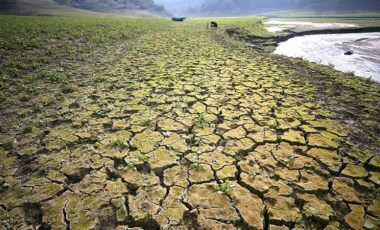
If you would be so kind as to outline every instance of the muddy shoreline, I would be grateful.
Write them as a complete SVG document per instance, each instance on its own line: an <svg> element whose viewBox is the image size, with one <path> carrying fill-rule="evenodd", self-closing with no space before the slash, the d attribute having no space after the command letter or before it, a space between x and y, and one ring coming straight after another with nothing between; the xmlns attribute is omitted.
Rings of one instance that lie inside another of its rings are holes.
<svg viewBox="0 0 380 230"><path fill-rule="evenodd" d="M297 32L290 30L284 30L285 33L289 33L290 34L277 36L277 41L278 43L283 42L295 37L311 35L331 34L335 34L356 33L363 33L380 32L380 27L361 27L357 28L348 28L328 29L314 30Z"/></svg>
<svg viewBox="0 0 380 230"><path fill-rule="evenodd" d="M247 34L243 31L236 28L230 28L226 29L227 35L234 37L247 43L247 47L248 46L255 49L260 52L268 53L272 53L278 45L279 43L284 42L292 38L297 37L310 35L333 34L359 33L380 32L380 27L360 27L356 28L345 28L325 29L307 30L298 32L293 30L285 30L281 33L275 36L271 37L266 37L258 36Z"/></svg>

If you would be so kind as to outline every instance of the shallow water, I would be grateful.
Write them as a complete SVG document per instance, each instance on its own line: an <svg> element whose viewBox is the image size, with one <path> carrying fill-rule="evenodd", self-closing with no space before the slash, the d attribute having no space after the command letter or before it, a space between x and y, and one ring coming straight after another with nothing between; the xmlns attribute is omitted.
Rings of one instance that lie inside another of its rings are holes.
<svg viewBox="0 0 380 230"><path fill-rule="evenodd" d="M324 23L304 22L298 22L286 21L270 20L264 23L266 28L269 32L281 32L285 30L292 29L299 27L306 27L310 29L323 29L342 28L351 28L358 27L358 26L354 24L340 23Z"/></svg>
<svg viewBox="0 0 380 230"><path fill-rule="evenodd" d="M358 76L369 78L370 77L380 83L380 33L355 33L353 34L339 34L317 35L312 35L293 38L285 42L279 44L274 53L294 57L298 57L317 63L328 65L333 65L335 69L345 72L353 72ZM354 55L345 55L345 51L352 51Z"/></svg>

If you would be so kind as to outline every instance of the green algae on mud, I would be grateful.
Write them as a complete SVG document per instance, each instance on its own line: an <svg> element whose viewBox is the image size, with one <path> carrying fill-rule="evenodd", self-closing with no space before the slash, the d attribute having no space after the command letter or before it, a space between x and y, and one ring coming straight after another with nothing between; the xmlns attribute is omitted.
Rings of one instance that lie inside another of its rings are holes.
<svg viewBox="0 0 380 230"><path fill-rule="evenodd" d="M180 24L164 19L103 18L99 19L25 18L4 17L1 28L10 22L12 30L1 30L1 92L4 96L1 103L0 185L2 185L0 205L0 222L7 228L96 229L160 228L175 229L272 229L307 228L324 229L364 228L370 224L377 225L380 215L378 208L380 178L378 129L379 125L379 84L371 84L331 69L302 61L258 53L231 39L223 30L206 30L207 19L192 19ZM260 19L240 18L218 19L222 27L250 27L252 31L261 31ZM71 84L75 90L61 90Z"/></svg>

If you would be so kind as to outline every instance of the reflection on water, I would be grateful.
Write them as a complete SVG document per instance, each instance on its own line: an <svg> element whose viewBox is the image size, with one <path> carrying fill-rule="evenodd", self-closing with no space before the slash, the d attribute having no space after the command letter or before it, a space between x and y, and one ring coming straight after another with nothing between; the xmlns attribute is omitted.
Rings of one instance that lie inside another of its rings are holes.
<svg viewBox="0 0 380 230"><path fill-rule="evenodd" d="M279 44L274 53L294 57L299 57L314 62L329 65L334 65L335 69L345 72L354 72L356 76L371 77L380 83L380 33L356 33L354 34L339 34L317 35L312 35L293 38L285 42ZM344 55L348 51L352 51L354 55Z"/></svg>

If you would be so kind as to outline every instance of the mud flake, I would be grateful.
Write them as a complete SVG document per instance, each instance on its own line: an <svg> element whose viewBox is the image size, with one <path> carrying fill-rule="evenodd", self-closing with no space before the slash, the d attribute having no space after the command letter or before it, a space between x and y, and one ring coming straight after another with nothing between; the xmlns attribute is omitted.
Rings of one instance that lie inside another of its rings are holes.
<svg viewBox="0 0 380 230"><path fill-rule="evenodd" d="M161 144L179 152L184 153L188 150L188 146L186 142L186 139L180 136L179 134L175 133L171 133L166 137L165 138L161 143Z"/></svg>
<svg viewBox="0 0 380 230"><path fill-rule="evenodd" d="M236 183L232 183L234 188L231 194L232 199L234 200L235 206L239 211L246 224L250 227L254 229L263 229L264 217L263 215L264 211L264 205L261 199L256 195L252 194L246 189L242 187Z"/></svg>
<svg viewBox="0 0 380 230"><path fill-rule="evenodd" d="M165 119L160 119L158 122L158 126L161 130L165 131L181 133L186 133L188 130L188 128L184 125L172 119L168 118L163 118Z"/></svg>
<svg viewBox="0 0 380 230"><path fill-rule="evenodd" d="M328 183L327 179L307 170L308 171L301 171L301 175L300 182L296 183L299 186L305 191L310 192L324 191L328 191Z"/></svg>
<svg viewBox="0 0 380 230"><path fill-rule="evenodd" d="M211 165L214 170L219 170L225 166L226 165L232 165L234 161L235 160L231 157L227 156L222 153L223 149L222 147L218 147L217 149L212 152L202 154L199 158L200 161L208 164Z"/></svg>
<svg viewBox="0 0 380 230"><path fill-rule="evenodd" d="M265 196L265 204L267 205L268 209L269 219L269 223L277 225L281 225L284 224L288 226L289 226L293 223L298 223L300 222L302 218L300 210L296 207L295 202L295 200L291 197L274 196L270 195L272 196Z"/></svg>
<svg viewBox="0 0 380 230"><path fill-rule="evenodd" d="M66 204L66 199L64 196L60 196L45 203L42 207L43 213L44 213L42 221L45 223L49 224L53 229L57 229L64 230L68 227L65 221L63 210Z"/></svg>
<svg viewBox="0 0 380 230"><path fill-rule="evenodd" d="M380 173L376 172L372 172L371 170L369 180L374 183L378 185L380 185Z"/></svg>
<svg viewBox="0 0 380 230"><path fill-rule="evenodd" d="M380 171L380 156L378 155L374 157L370 160L369 165L369 167L374 169L378 171Z"/></svg>
<svg viewBox="0 0 380 230"><path fill-rule="evenodd" d="M360 200L357 193L354 188L354 183L351 179L345 178L337 178L333 180L333 184L332 188L335 194L330 198L333 200L343 201L354 202L360 202Z"/></svg>
<svg viewBox="0 0 380 230"><path fill-rule="evenodd" d="M243 127L239 126L241 127L239 127L235 129L230 130L223 134L223 137L226 139L241 139L245 137L246 136L246 132L243 128Z"/></svg>
<svg viewBox="0 0 380 230"><path fill-rule="evenodd" d="M211 184L201 184L199 185L194 185L190 188L188 193L186 196L187 202L193 207L198 209L199 213L207 219L214 219L226 221L230 221L234 222L240 219L235 210L231 204L231 201L226 194L216 192Z"/></svg>
<svg viewBox="0 0 380 230"><path fill-rule="evenodd" d="M315 147L330 148L335 149L339 147L339 143L336 141L321 135L322 134L310 134L309 138L308 136L309 145Z"/></svg>
<svg viewBox="0 0 380 230"><path fill-rule="evenodd" d="M165 226L167 221L169 220L172 222L176 223L180 223L182 219L184 213L187 209L185 205L181 203L181 201L183 194L183 188L177 187L176 186L171 188L168 195L164 201L163 202L159 213L157 217L155 218L161 226Z"/></svg>
<svg viewBox="0 0 380 230"><path fill-rule="evenodd" d="M164 138L160 133L149 130L145 130L144 132L136 135L131 141L132 146L133 146L139 150L143 153L147 153L153 150L158 146L158 142L162 141Z"/></svg>
<svg viewBox="0 0 380 230"><path fill-rule="evenodd" d="M281 137L282 140L287 141L291 143L299 144L303 145L307 143L306 142L304 138L303 133L298 131L288 130L290 131L285 132Z"/></svg>
<svg viewBox="0 0 380 230"><path fill-rule="evenodd" d="M355 178L359 179L360 178L364 178L368 176L368 174L365 168L361 166L359 166L348 164L344 170L342 171L341 175L343 176L352 177L350 178Z"/></svg>
<svg viewBox="0 0 380 230"><path fill-rule="evenodd" d="M278 167L277 169L276 167L275 175L284 180L291 182L297 182L299 178L300 175L298 170L290 170L286 167Z"/></svg>
<svg viewBox="0 0 380 230"><path fill-rule="evenodd" d="M226 153L234 156L241 152L247 151L251 149L254 145L254 143L251 139L247 138L245 138L231 142L228 142L226 146L225 151Z"/></svg>
<svg viewBox="0 0 380 230"><path fill-rule="evenodd" d="M47 183L40 186L35 186L31 193L26 197L29 202L39 202L46 199L54 197L58 192L63 190L63 185L54 183Z"/></svg>
<svg viewBox="0 0 380 230"><path fill-rule="evenodd" d="M130 191L126 184L121 181L122 180L118 180L116 181L112 181L108 182L105 188L104 187L104 192L108 195L106 196L116 197L128 194Z"/></svg>
<svg viewBox="0 0 380 230"><path fill-rule="evenodd" d="M184 187L186 187L188 184L187 177L188 179L188 168L184 166L180 165L182 166L176 166L165 170L164 173L164 184L168 186L172 186L174 185Z"/></svg>
<svg viewBox="0 0 380 230"><path fill-rule="evenodd" d="M368 211L378 217L380 217L380 198L376 198L375 200L374 198L372 205L371 204L368 208Z"/></svg>
<svg viewBox="0 0 380 230"><path fill-rule="evenodd" d="M176 164L177 160L177 157L175 153L171 151L166 149L165 147L161 147L157 149L150 153L151 158L150 156L149 162L151 166L153 169L157 169L167 167L171 165Z"/></svg>
<svg viewBox="0 0 380 230"><path fill-rule="evenodd" d="M126 198L124 197L119 197L121 198L116 198L111 200L112 207L113 206L116 210L116 218L118 222L122 222L123 221L127 218L128 214L128 213L125 203L126 205Z"/></svg>
<svg viewBox="0 0 380 230"><path fill-rule="evenodd" d="M347 215L344 218L345 223L353 229L362 229L365 223L364 215L365 215L364 207L362 205L358 205L350 204L349 205L351 212Z"/></svg>
<svg viewBox="0 0 380 230"><path fill-rule="evenodd" d="M341 164L340 158L337 154L337 151L333 150L328 150L315 148L311 148L307 153L307 155L320 162L325 165L331 170L336 173L338 173L340 169L342 162Z"/></svg>
<svg viewBox="0 0 380 230"><path fill-rule="evenodd" d="M319 220L318 222L322 222L326 224L329 222L330 218L334 215L334 211L333 210L325 201L318 199L315 195L309 194L297 194L297 198L301 200L305 203L303 207L303 214L308 218L320 219Z"/></svg>
<svg viewBox="0 0 380 230"><path fill-rule="evenodd" d="M226 166L221 169L216 172L218 179L223 180L229 178L235 178L235 174L237 173L237 170L235 166Z"/></svg>
<svg viewBox="0 0 380 230"><path fill-rule="evenodd" d="M104 189L104 184L106 181L106 176L105 174L98 171L96 172L85 175L83 179L77 183L70 186L70 187L73 191L89 193L101 191ZM82 175L77 175L80 177L77 179L80 179Z"/></svg>
<svg viewBox="0 0 380 230"><path fill-rule="evenodd" d="M130 215L135 221L139 220L144 219L158 212L159 208L160 201L165 194L166 190L160 186L146 186L140 187L137 191L137 196L128 195L128 199L130 211Z"/></svg>
<svg viewBox="0 0 380 230"><path fill-rule="evenodd" d="M214 133L215 127L214 125L210 125L205 127L200 127L196 126L194 127L193 132L197 137L202 137L212 135Z"/></svg>
<svg viewBox="0 0 380 230"><path fill-rule="evenodd" d="M154 185L159 184L159 178L155 175L153 171L152 171L149 173L144 174L139 172L133 168L129 167L128 167L119 172L119 176L124 180L136 187L144 186L149 185Z"/></svg>
<svg viewBox="0 0 380 230"><path fill-rule="evenodd" d="M250 126L246 125L243 127L246 127L248 131L248 135L246 136L254 140L254 142L258 143L271 142L275 142L277 139L277 137L274 131L270 129L259 126Z"/></svg>
<svg viewBox="0 0 380 230"><path fill-rule="evenodd" d="M189 180L193 183L197 183L210 181L210 180L214 179L214 175L210 165L205 164L201 164L198 166L191 166L190 170L189 171Z"/></svg>
<svg viewBox="0 0 380 230"><path fill-rule="evenodd" d="M260 194L266 193L273 184L273 180L265 176L259 175L250 175L246 173L242 173L241 176L242 183L243 183L248 186L252 189L259 192Z"/></svg>
<svg viewBox="0 0 380 230"><path fill-rule="evenodd" d="M112 125L112 130L118 130L116 131L123 130L127 129L130 125L124 120L115 120Z"/></svg>

